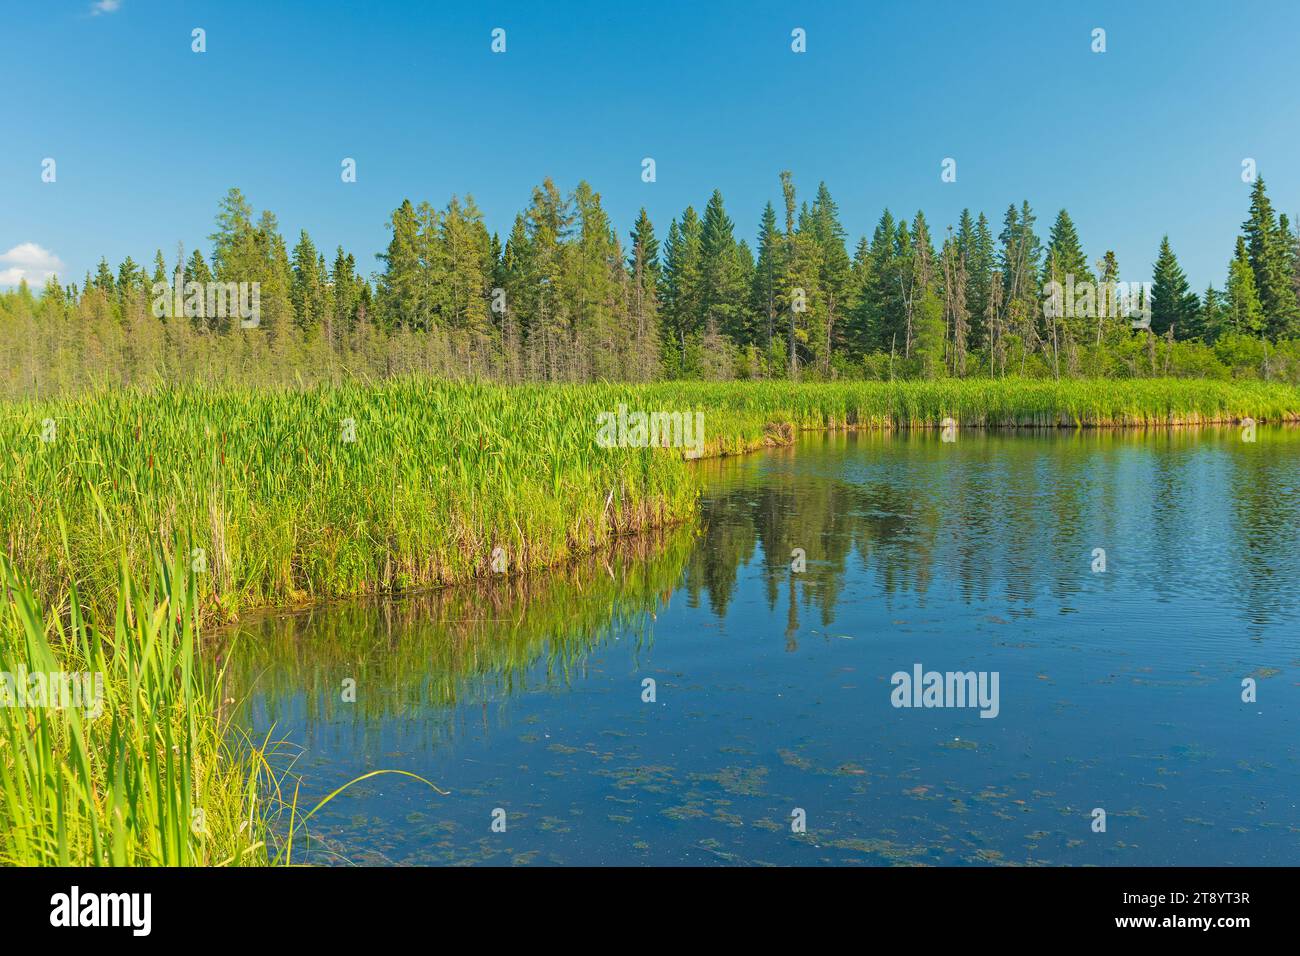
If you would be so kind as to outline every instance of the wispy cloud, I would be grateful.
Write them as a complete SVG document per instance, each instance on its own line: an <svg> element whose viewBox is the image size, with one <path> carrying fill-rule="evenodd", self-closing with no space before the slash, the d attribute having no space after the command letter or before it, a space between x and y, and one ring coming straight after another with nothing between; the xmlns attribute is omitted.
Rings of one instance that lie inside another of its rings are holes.
<svg viewBox="0 0 1300 956"><path fill-rule="evenodd" d="M50 276L62 273L65 267L57 255L31 241L14 246L6 252L0 254L0 286L17 286L25 279L31 287L37 288L42 287Z"/></svg>
<svg viewBox="0 0 1300 956"><path fill-rule="evenodd" d="M96 0L91 6L91 15L96 16L115 12L120 9L123 0Z"/></svg>

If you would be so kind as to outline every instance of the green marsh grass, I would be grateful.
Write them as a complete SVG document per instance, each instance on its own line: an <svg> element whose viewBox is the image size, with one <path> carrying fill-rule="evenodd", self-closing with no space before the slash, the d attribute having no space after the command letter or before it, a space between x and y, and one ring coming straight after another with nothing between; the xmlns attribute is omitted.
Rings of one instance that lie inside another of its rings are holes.
<svg viewBox="0 0 1300 956"><path fill-rule="evenodd" d="M948 416L964 427L1162 426L1255 419L1270 422L1300 418L1300 390L1279 384L1190 380L1052 381L1003 379L807 384L764 382L504 386L403 379L296 390L183 387L108 391L69 400L0 404L0 547L29 575L36 594L52 598L68 580L76 581L88 606L113 606L119 553L136 575L148 572L154 540L180 538L197 563L202 616L223 621L253 607L304 604L328 597L405 591L456 583L490 573L493 550L500 547L511 575L554 566L631 533L688 521L695 513L702 477L677 448L599 448L597 415L626 405L630 410L704 412L706 457L788 442L799 429L936 427ZM66 546L58 515L66 517Z"/></svg>
<svg viewBox="0 0 1300 956"><path fill-rule="evenodd" d="M0 610L0 664L6 678L0 716L0 866L253 866L292 863L295 841L304 839L313 816L349 787L378 775L406 776L443 795L448 794L424 778L400 770L376 770L341 784L306 811L299 807L297 781L277 742L249 737L231 718L237 709L214 655L201 653L196 581L184 558L172 561L159 557L149 589L140 588L124 565L120 566L118 600L112 626L101 629L82 616L75 588L70 592L67 615L44 610L26 582L0 553L0 587L7 598ZM90 674L95 693L76 700L52 690L61 675Z"/></svg>
<svg viewBox="0 0 1300 956"><path fill-rule="evenodd" d="M706 458L788 443L797 430L933 428L951 416L962 428L1147 426L1300 419L1300 390L1282 385L1185 380L856 382L823 384L707 383L509 387L413 379L298 390L179 387L112 391L65 400L0 404L0 671L103 673L104 714L92 719L74 709L0 706L0 864L286 864L312 815L358 779L336 789L302 813L272 743L239 736L217 657L198 646L201 625L251 608L428 588L489 575L494 547L508 555L507 589L520 587L520 573L560 565L641 532L690 521L709 470L686 461L679 448L602 448L597 445L597 415L618 409L704 413ZM497 625L471 634L429 695L454 696L464 676L487 673L512 681L543 653L535 640L503 641ZM581 666L583 646L558 642L556 667ZM653 594L634 590L633 611L653 613ZM419 670L393 673L398 687ZM158 541L175 542L163 557Z"/></svg>
<svg viewBox="0 0 1300 956"><path fill-rule="evenodd" d="M82 617L74 588L67 619L44 608L4 555L0 554L0 583L7 598L0 610L0 667L24 688L34 675L101 674L102 696L70 707L52 697L19 697L12 682L0 711L0 864L29 866L255 865L267 862L264 819L258 801L262 753L256 746L234 749L227 740L215 683L198 663L197 596L183 565L158 564L150 589L139 588L125 568L119 568L118 602L110 626L101 629Z"/></svg>

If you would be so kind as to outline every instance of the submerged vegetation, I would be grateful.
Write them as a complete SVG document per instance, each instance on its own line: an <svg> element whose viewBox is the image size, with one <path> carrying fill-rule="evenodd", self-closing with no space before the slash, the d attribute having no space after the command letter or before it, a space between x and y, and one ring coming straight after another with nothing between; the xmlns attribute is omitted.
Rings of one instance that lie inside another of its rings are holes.
<svg viewBox="0 0 1300 956"><path fill-rule="evenodd" d="M888 383L685 383L503 386L403 379L300 390L185 387L112 391L55 401L0 405L0 540L11 564L29 576L34 592L50 603L74 580L87 607L112 608L117 600L119 554L138 580L148 580L158 535L183 542L204 617L227 620L248 607L302 603L331 596L410 590L462 581L493 572L515 574L550 566L605 546L619 536L689 520L694 515L701 478L681 447L601 447L597 420L621 412L703 413L702 455L717 456L790 441L795 429L937 427L948 418L958 427L1141 425L1300 418L1300 390L1279 384L1177 380L1103 381L948 380Z"/></svg>

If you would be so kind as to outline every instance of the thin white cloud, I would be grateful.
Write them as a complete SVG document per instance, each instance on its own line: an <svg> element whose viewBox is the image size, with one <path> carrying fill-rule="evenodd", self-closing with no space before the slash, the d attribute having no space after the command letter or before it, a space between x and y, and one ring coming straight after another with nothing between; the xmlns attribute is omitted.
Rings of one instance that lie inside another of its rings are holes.
<svg viewBox="0 0 1300 956"><path fill-rule="evenodd" d="M0 286L17 286L25 279L34 290L43 287L49 276L61 274L65 268L64 264L57 255L31 241L14 246L6 252L0 254Z"/></svg>
<svg viewBox="0 0 1300 956"><path fill-rule="evenodd" d="M91 15L96 16L115 12L120 9L122 0L96 0L91 7Z"/></svg>

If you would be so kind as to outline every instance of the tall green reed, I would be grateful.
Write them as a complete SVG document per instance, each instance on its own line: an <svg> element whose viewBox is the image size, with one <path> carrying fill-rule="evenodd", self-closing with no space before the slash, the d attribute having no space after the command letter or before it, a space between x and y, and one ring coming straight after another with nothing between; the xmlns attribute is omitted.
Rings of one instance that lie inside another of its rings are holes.
<svg viewBox="0 0 1300 956"><path fill-rule="evenodd" d="M218 677L199 664L195 582L183 560L157 555L150 584L143 587L121 562L116 610L103 628L85 617L74 585L64 615L43 606L6 556L0 553L0 579L5 595L0 611L0 667L6 674L4 707L0 707L0 862L12 865L111 866L260 864L267 861L264 817L258 799L259 782L266 779L260 750L240 747L226 739ZM77 700L53 692L64 675L84 674L90 692Z"/></svg>
<svg viewBox="0 0 1300 956"><path fill-rule="evenodd" d="M679 448L599 447L597 415L619 408L704 413L704 455L734 454L789 440L794 430L822 428L933 428L950 416L962 427L1090 427L1300 418L1300 389L1277 384L1166 379L1119 381L964 380L811 383L763 382L496 386L412 378L297 390L182 387L112 391L60 401L0 404L0 548L29 573L34 591L48 601L72 578L89 606L112 606L117 583L116 556L125 552L132 573L146 576L158 535L183 538L204 564L198 594L203 617L225 620L250 607L304 603L326 597L430 588L490 574L493 552L505 554L510 574L551 567L631 533L690 520L694 514L702 480Z"/></svg>

